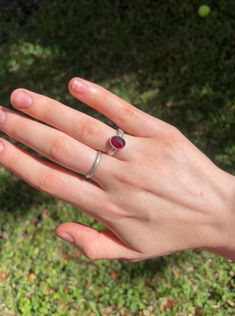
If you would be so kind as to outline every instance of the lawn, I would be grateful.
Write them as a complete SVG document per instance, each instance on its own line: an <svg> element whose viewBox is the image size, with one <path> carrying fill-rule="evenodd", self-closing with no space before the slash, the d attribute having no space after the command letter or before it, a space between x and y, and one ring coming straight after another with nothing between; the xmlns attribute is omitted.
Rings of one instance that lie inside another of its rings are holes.
<svg viewBox="0 0 235 316"><path fill-rule="evenodd" d="M9 96L14 87L24 87L47 95L109 123L106 119L75 100L68 94L67 83L70 78L77 75L100 84L144 110L176 126L220 167L235 175L235 2L231 0L206 1L212 11L204 19L197 14L202 1L139 1L100 1L84 0L80 1L36 0L31 1L9 1L10 5L0 7L0 103L10 107ZM67 221L78 221L99 228L97 223L69 205L38 192L0 167L0 316L17 315L95 316L115 315L122 316L141 315L145 316L160 315L188 316L235 315L235 264L222 258L200 250L183 252L152 260L130 264L122 261L88 260L64 242L55 237L54 230L58 224Z"/></svg>

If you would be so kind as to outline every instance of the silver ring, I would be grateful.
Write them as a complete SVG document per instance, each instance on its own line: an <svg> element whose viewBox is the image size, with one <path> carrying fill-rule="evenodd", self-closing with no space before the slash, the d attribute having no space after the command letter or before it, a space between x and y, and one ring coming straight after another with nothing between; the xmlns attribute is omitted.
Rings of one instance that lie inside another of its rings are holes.
<svg viewBox="0 0 235 316"><path fill-rule="evenodd" d="M97 151L96 157L94 162L92 166L88 172L85 176L87 179L90 179L94 174L97 168L100 161L102 155L101 151Z"/></svg>
<svg viewBox="0 0 235 316"><path fill-rule="evenodd" d="M118 128L117 130L117 134L115 136L111 137L109 141L110 147L110 148L107 153L107 154L112 156L118 150L122 149L125 145L126 143L124 139L124 132L123 130Z"/></svg>

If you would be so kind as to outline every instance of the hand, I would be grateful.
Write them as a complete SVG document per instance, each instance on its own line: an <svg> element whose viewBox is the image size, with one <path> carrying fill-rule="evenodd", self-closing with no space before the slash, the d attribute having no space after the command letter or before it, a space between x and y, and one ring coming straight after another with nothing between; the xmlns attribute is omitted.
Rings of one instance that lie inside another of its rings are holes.
<svg viewBox="0 0 235 316"><path fill-rule="evenodd" d="M104 224L107 228L100 232L78 223L63 223L55 230L58 236L71 242L82 250L85 255L92 259L103 258L120 258L130 260L140 260L191 248L207 248L219 252L224 249L228 257L235 258L234 234L235 224L234 204L235 182L234 177L219 169L178 130L174 127L141 111L98 85L75 77L69 84L69 89L72 95L106 116L118 126L127 132L125 136L126 146L113 156L105 154L109 148L108 141L117 132L100 121L49 98L24 89L16 89L11 96L11 104L19 110L49 125L45 125L2 107L0 118L2 131L51 160L51 162L37 158L25 151L1 138L0 163L34 187L72 204ZM85 175L91 167L96 156L97 150L104 152L93 178L92 182L77 174Z"/></svg>

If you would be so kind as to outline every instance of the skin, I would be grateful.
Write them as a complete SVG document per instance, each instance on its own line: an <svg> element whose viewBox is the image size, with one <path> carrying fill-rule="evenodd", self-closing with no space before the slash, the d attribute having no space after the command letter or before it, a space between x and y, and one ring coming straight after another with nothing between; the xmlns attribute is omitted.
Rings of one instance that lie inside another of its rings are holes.
<svg viewBox="0 0 235 316"><path fill-rule="evenodd" d="M74 244L89 258L125 259L131 261L142 260L192 248L204 248L235 260L234 230L235 226L235 177L220 169L197 148L175 127L145 113L100 86L80 78L73 78L69 83L69 91L73 96L104 115L125 131L126 146L113 156L105 154L109 148L108 140L117 132L111 127L85 114L64 105L52 99L25 89L16 89L11 96L11 104L23 114L1 107L0 115L0 127L3 132L48 158L49 160L40 159L12 144L1 138L0 164L36 188L73 205L104 224L106 229L99 232L82 224L69 222L59 225L56 230L57 236ZM98 150L103 152L98 168L90 181L82 177L90 170Z"/></svg>

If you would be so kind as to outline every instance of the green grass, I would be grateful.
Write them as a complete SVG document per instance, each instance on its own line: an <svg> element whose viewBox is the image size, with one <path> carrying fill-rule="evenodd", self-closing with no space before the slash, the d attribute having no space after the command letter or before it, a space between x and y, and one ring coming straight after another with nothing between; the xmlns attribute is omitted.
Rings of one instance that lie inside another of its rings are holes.
<svg viewBox="0 0 235 316"><path fill-rule="evenodd" d="M142 109L175 125L219 166L235 175L235 39L235 1L208 1L212 12L205 18L198 17L198 8L202 3L198 1L189 2L169 1L67 1L42 0L35 8L22 2L0 12L0 102L4 105L9 105L9 94L15 87L25 87L50 96L87 113L106 121L103 117L72 99L67 90L67 82L71 77L78 75L101 84ZM103 315L167 315L186 316L235 315L235 264L206 252L190 251L148 261L131 264L119 261L90 261L76 253L71 247L54 236L54 230L59 223L66 221L78 221L98 227L97 223L66 204L37 192L4 170L0 168L0 315L12 315Z"/></svg>

